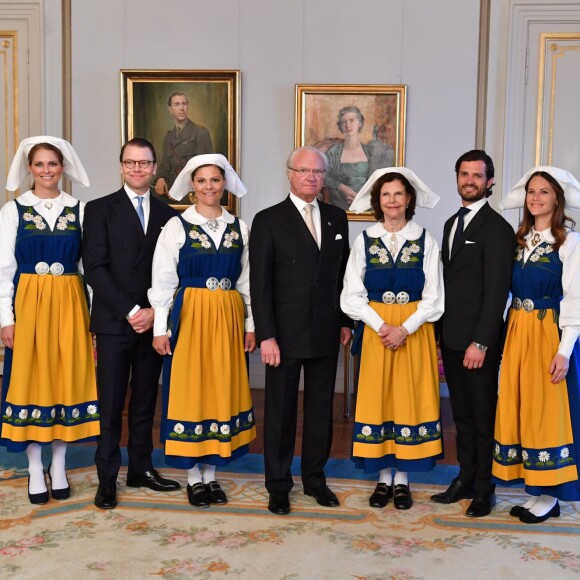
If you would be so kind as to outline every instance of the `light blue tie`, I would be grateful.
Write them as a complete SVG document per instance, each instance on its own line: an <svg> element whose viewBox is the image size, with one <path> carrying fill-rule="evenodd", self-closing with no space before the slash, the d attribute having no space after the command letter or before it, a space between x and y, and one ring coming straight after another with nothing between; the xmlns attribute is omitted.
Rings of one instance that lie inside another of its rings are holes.
<svg viewBox="0 0 580 580"><path fill-rule="evenodd" d="M143 229L145 232L145 219L144 212L142 204L143 202L143 197L138 195L137 200L138 204L136 210Z"/></svg>

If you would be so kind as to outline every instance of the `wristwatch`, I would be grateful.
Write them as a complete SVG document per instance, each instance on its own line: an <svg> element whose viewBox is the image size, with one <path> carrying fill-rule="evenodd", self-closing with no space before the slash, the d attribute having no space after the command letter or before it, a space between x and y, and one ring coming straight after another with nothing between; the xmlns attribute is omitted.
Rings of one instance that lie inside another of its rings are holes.
<svg viewBox="0 0 580 580"><path fill-rule="evenodd" d="M486 352L488 348L488 347L479 343L475 342L471 343L476 347L478 351L482 352Z"/></svg>

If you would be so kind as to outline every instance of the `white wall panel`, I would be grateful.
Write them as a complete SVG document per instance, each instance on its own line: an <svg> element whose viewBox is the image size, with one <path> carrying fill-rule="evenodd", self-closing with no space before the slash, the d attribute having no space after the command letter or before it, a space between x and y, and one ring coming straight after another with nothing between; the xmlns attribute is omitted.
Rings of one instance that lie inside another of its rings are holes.
<svg viewBox="0 0 580 580"><path fill-rule="evenodd" d="M351 0L165 0L106 0L96 3L72 0L73 30L73 136L93 183L88 191L75 191L84 200L106 194L119 186L117 155L121 142L119 68L225 68L242 70L241 147L242 177L250 192L241 202L241 216L250 222L257 211L282 199L286 193L284 161L294 142L294 83L348 84L408 84L406 163L445 198L434 212L419 212L418 219L439 238L443 222L456 206L453 165L458 155L474 146L479 6L479 0L360 0L354 4ZM351 226L352 237L369 224L355 221Z"/></svg>

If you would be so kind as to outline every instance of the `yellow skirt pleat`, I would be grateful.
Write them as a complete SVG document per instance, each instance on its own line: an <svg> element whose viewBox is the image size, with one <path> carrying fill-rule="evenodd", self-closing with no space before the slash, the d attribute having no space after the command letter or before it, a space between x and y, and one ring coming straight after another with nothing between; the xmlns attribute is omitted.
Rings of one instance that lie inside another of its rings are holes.
<svg viewBox="0 0 580 580"><path fill-rule="evenodd" d="M433 324L425 323L414 333L408 336L405 346L393 351L383 346L380 338L369 326L364 330L355 419L356 423L378 425L391 421L397 424L418 426L424 423L438 422L440 418L440 406L437 358ZM389 439L381 443L366 444L355 440L353 444L353 456L365 458L379 458L389 454L401 459L411 460L438 456L442 451L441 436L436 439L413 445L398 444L396 440ZM389 325L400 326L416 309L417 303L402 305L371 302L371 306Z"/></svg>
<svg viewBox="0 0 580 580"><path fill-rule="evenodd" d="M505 349L500 373L499 394L495 430L495 439L500 445L513 446L538 450L572 444L573 437L566 380L553 385L550 380L549 366L558 349L560 339L552 311L548 310L545 317L540 321L537 311L528 312L511 309L509 318ZM504 465L493 459L493 475L505 481L523 478L528 486L550 486L576 480L578 476L576 466L572 465L551 469L547 460L541 470L526 469L525 462L512 465ZM535 457L534 464L540 463ZM559 459L551 457L552 461Z"/></svg>
<svg viewBox="0 0 580 580"><path fill-rule="evenodd" d="M7 402L16 405L36 405L49 408L57 405L76 406L81 417L87 414L86 403L94 403L97 398L93 348L89 327L89 317L84 290L80 277L76 275L46 276L24 274L20 277L15 299L15 341L10 383L6 398ZM70 442L100 434L98 419L71 425L54 425L50 427L40 427L35 425L17 426L4 423L1 435L13 441L31 441L48 442L58 439Z"/></svg>
<svg viewBox="0 0 580 580"><path fill-rule="evenodd" d="M244 348L244 305L240 294L236 291L210 290L199 288L189 288L185 290L180 320L179 335L173 355L168 406L168 422L183 421L195 423L210 420L226 423L240 413L249 411L252 406ZM230 457L233 451L243 445L250 443L255 437L255 426L232 437L230 442L211 439L195 443L166 439L166 454L187 457L201 457L205 455L218 455L222 457Z"/></svg>

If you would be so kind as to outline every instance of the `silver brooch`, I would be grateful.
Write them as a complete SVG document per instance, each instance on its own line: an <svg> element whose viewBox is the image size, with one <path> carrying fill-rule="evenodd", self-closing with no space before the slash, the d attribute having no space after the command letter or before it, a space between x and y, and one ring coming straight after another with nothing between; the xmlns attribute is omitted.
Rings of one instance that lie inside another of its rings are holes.
<svg viewBox="0 0 580 580"><path fill-rule="evenodd" d="M541 237L539 233L534 233L534 234L531 239L531 243L533 247L537 246L541 241Z"/></svg>
<svg viewBox="0 0 580 580"><path fill-rule="evenodd" d="M51 210L53 206L54 205L52 201L45 201L44 204L45 208L49 210Z"/></svg>
<svg viewBox="0 0 580 580"><path fill-rule="evenodd" d="M210 218L207 223L208 228L212 231L215 232L219 229L219 223L217 219L215 218Z"/></svg>

